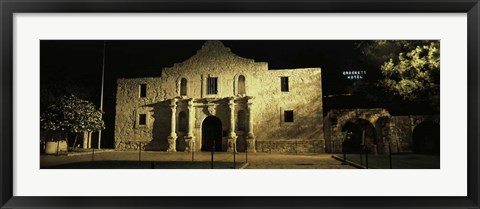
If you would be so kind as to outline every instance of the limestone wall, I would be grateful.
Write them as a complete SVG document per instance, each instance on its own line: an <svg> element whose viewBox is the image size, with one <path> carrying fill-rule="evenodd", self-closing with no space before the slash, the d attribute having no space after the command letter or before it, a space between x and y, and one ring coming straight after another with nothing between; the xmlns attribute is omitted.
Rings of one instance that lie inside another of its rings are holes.
<svg viewBox="0 0 480 209"><path fill-rule="evenodd" d="M161 87L165 93L165 98L172 98L176 96L180 96L179 91L179 81L183 78L187 79L188 83L187 97L196 98L219 98L235 96L234 91L234 81L237 75L244 75L246 79L247 94L256 95L259 89L255 87L260 86L256 82L255 78L264 76L268 69L267 63L261 62L254 62L254 60L240 57L232 53L229 48L224 47L221 42L207 42L196 54L182 63L178 63L170 68L164 68L162 71L162 82ZM206 81L208 77L218 77L218 94L210 95L206 93Z"/></svg>
<svg viewBox="0 0 480 209"><path fill-rule="evenodd" d="M410 115L408 116L392 116L390 120L391 122L391 133L390 138L395 139L392 141L396 142L391 146L399 152L413 152L413 132L418 125L423 122L427 121L431 121L439 124L439 115Z"/></svg>
<svg viewBox="0 0 480 209"><path fill-rule="evenodd" d="M354 123L360 119L368 121L375 130L376 144L375 148L369 145L371 150L375 149L373 153L383 154L387 153L391 150L393 153L412 152L413 148L412 134L416 127L423 122L428 121L439 123L439 115L417 115L391 116L385 109L377 108L372 109L343 109L331 110L324 119L325 125L324 129L326 142L326 151L330 153L334 152L338 153L342 152L342 142L345 136L342 132L342 128L347 121L354 122Z"/></svg>
<svg viewBox="0 0 480 209"><path fill-rule="evenodd" d="M115 147L118 149L137 149L140 143L146 143L151 141L153 137L152 129L154 124L153 109L152 105L164 100L161 89L159 87L161 82L161 78L137 78L135 79L118 79L117 83L116 106L115 129ZM147 114L147 122L146 126L138 126L138 114ZM147 84L147 96L142 99L139 94L141 84Z"/></svg>
<svg viewBox="0 0 480 209"><path fill-rule="evenodd" d="M282 70L269 70L267 75L258 78L257 83L262 84L258 87L258 94L254 100L254 111L255 131L257 138L257 146L260 151L265 150L276 152L292 152L292 143L296 143L297 151L299 150L298 141L309 141L301 143L306 145L298 152L320 152L324 150L323 131L323 113L322 106L321 73L320 68L310 68L308 69ZM281 92L280 78L285 76L289 78L289 92ZM284 122L284 110L293 110L294 118L294 122ZM313 148L314 144L319 147ZM281 143L286 145L279 145Z"/></svg>

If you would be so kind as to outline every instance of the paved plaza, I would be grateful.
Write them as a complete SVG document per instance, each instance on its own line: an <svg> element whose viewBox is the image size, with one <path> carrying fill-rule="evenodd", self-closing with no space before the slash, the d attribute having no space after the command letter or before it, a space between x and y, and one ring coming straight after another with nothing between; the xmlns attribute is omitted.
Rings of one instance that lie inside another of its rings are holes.
<svg viewBox="0 0 480 209"><path fill-rule="evenodd" d="M299 155L291 154L261 153L248 153L247 157L243 152L236 153L236 161L239 166L244 164L248 157L248 164L244 169L356 169L348 165L342 165L340 161L333 159L330 154L303 154ZM130 162L139 161L139 157L142 162L192 162L192 154L185 152L178 152L174 153L147 151L142 152L126 151L116 151L108 150L100 151L96 150L93 160L97 162L109 162L116 163L112 161ZM52 155L41 155L40 160L41 168L52 168L72 164L92 161L92 152L86 152L67 156L65 155L56 156ZM223 152L216 152L214 155L214 162L223 163L233 162L233 153ZM206 163L211 161L211 152L198 152L194 154L194 161ZM107 168L112 168L112 166L108 166Z"/></svg>

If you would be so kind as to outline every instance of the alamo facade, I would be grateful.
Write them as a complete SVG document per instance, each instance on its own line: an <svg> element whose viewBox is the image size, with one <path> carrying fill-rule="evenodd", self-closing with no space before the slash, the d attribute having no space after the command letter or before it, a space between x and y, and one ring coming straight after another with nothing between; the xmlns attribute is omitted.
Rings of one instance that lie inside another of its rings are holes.
<svg viewBox="0 0 480 209"><path fill-rule="evenodd" d="M144 149L169 151L210 150L214 147L218 151L248 150L249 152L264 151L290 152L293 144L301 144L305 152L313 152L315 148L324 150L323 124L321 74L320 68L268 70L268 63L243 58L234 54L219 41L207 41L194 56L183 62L161 71L161 76L156 78L118 79L115 133L115 148L121 150L136 149L139 145Z"/></svg>
<svg viewBox="0 0 480 209"><path fill-rule="evenodd" d="M360 127L354 135L363 134L365 140L364 144L378 153L411 151L415 149L414 130L423 123L439 124L439 116L391 116L386 109L371 109L331 110L324 117L322 100L321 68L281 69L269 69L268 63L240 57L233 53L219 41L207 41L195 55L185 61L159 71L159 77L149 77L117 80L116 109L114 137L116 150L153 150L173 152L180 151L230 151L304 153L322 153L342 150L339 142L346 127ZM421 135L420 140L426 141L415 145L423 147L419 150L436 150L439 143Z"/></svg>

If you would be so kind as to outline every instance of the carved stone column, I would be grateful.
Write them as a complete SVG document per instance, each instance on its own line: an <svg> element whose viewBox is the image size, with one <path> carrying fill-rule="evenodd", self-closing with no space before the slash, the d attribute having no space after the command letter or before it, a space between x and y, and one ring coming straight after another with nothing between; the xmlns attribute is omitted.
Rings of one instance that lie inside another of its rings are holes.
<svg viewBox="0 0 480 209"><path fill-rule="evenodd" d="M195 136L193 135L193 131L195 120L195 109L193 106L193 98L192 98L188 100L188 112L189 110L188 119L188 130L186 138L185 136L186 144L186 151L191 152L193 152L195 148Z"/></svg>
<svg viewBox="0 0 480 209"><path fill-rule="evenodd" d="M230 98L229 99L229 103L228 103L230 110L230 132L228 138L228 147L227 151L230 152L236 152L236 141L237 137L235 133L235 115L234 98L232 97Z"/></svg>
<svg viewBox="0 0 480 209"><path fill-rule="evenodd" d="M255 136L253 132L253 127L252 108L252 102L248 101L247 105L248 111L247 116L248 114L248 132L246 141L247 145L246 144L248 152L256 152L255 141Z"/></svg>
<svg viewBox="0 0 480 209"><path fill-rule="evenodd" d="M177 104L176 106L177 99L175 98L171 100L171 102L170 106L172 114L171 117L171 130L170 134L168 138L168 147L167 152L176 152L176 142L177 138L176 129L176 110Z"/></svg>

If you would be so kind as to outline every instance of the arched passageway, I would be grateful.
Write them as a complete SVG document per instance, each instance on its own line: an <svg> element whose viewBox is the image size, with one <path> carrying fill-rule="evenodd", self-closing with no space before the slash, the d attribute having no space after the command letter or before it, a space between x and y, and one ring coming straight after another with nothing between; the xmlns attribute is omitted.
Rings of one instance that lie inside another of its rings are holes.
<svg viewBox="0 0 480 209"><path fill-rule="evenodd" d="M357 153L361 152L362 148L365 146L371 149L377 149L377 140L375 128L370 122L364 119L358 119L358 118L349 121L342 126L342 132L347 133L347 136L344 144L344 148L347 153ZM377 153L377 150L373 150L373 152Z"/></svg>
<svg viewBox="0 0 480 209"><path fill-rule="evenodd" d="M440 124L431 121L427 121L421 123L414 128L412 135L413 150L415 153L428 154L440 154Z"/></svg>

